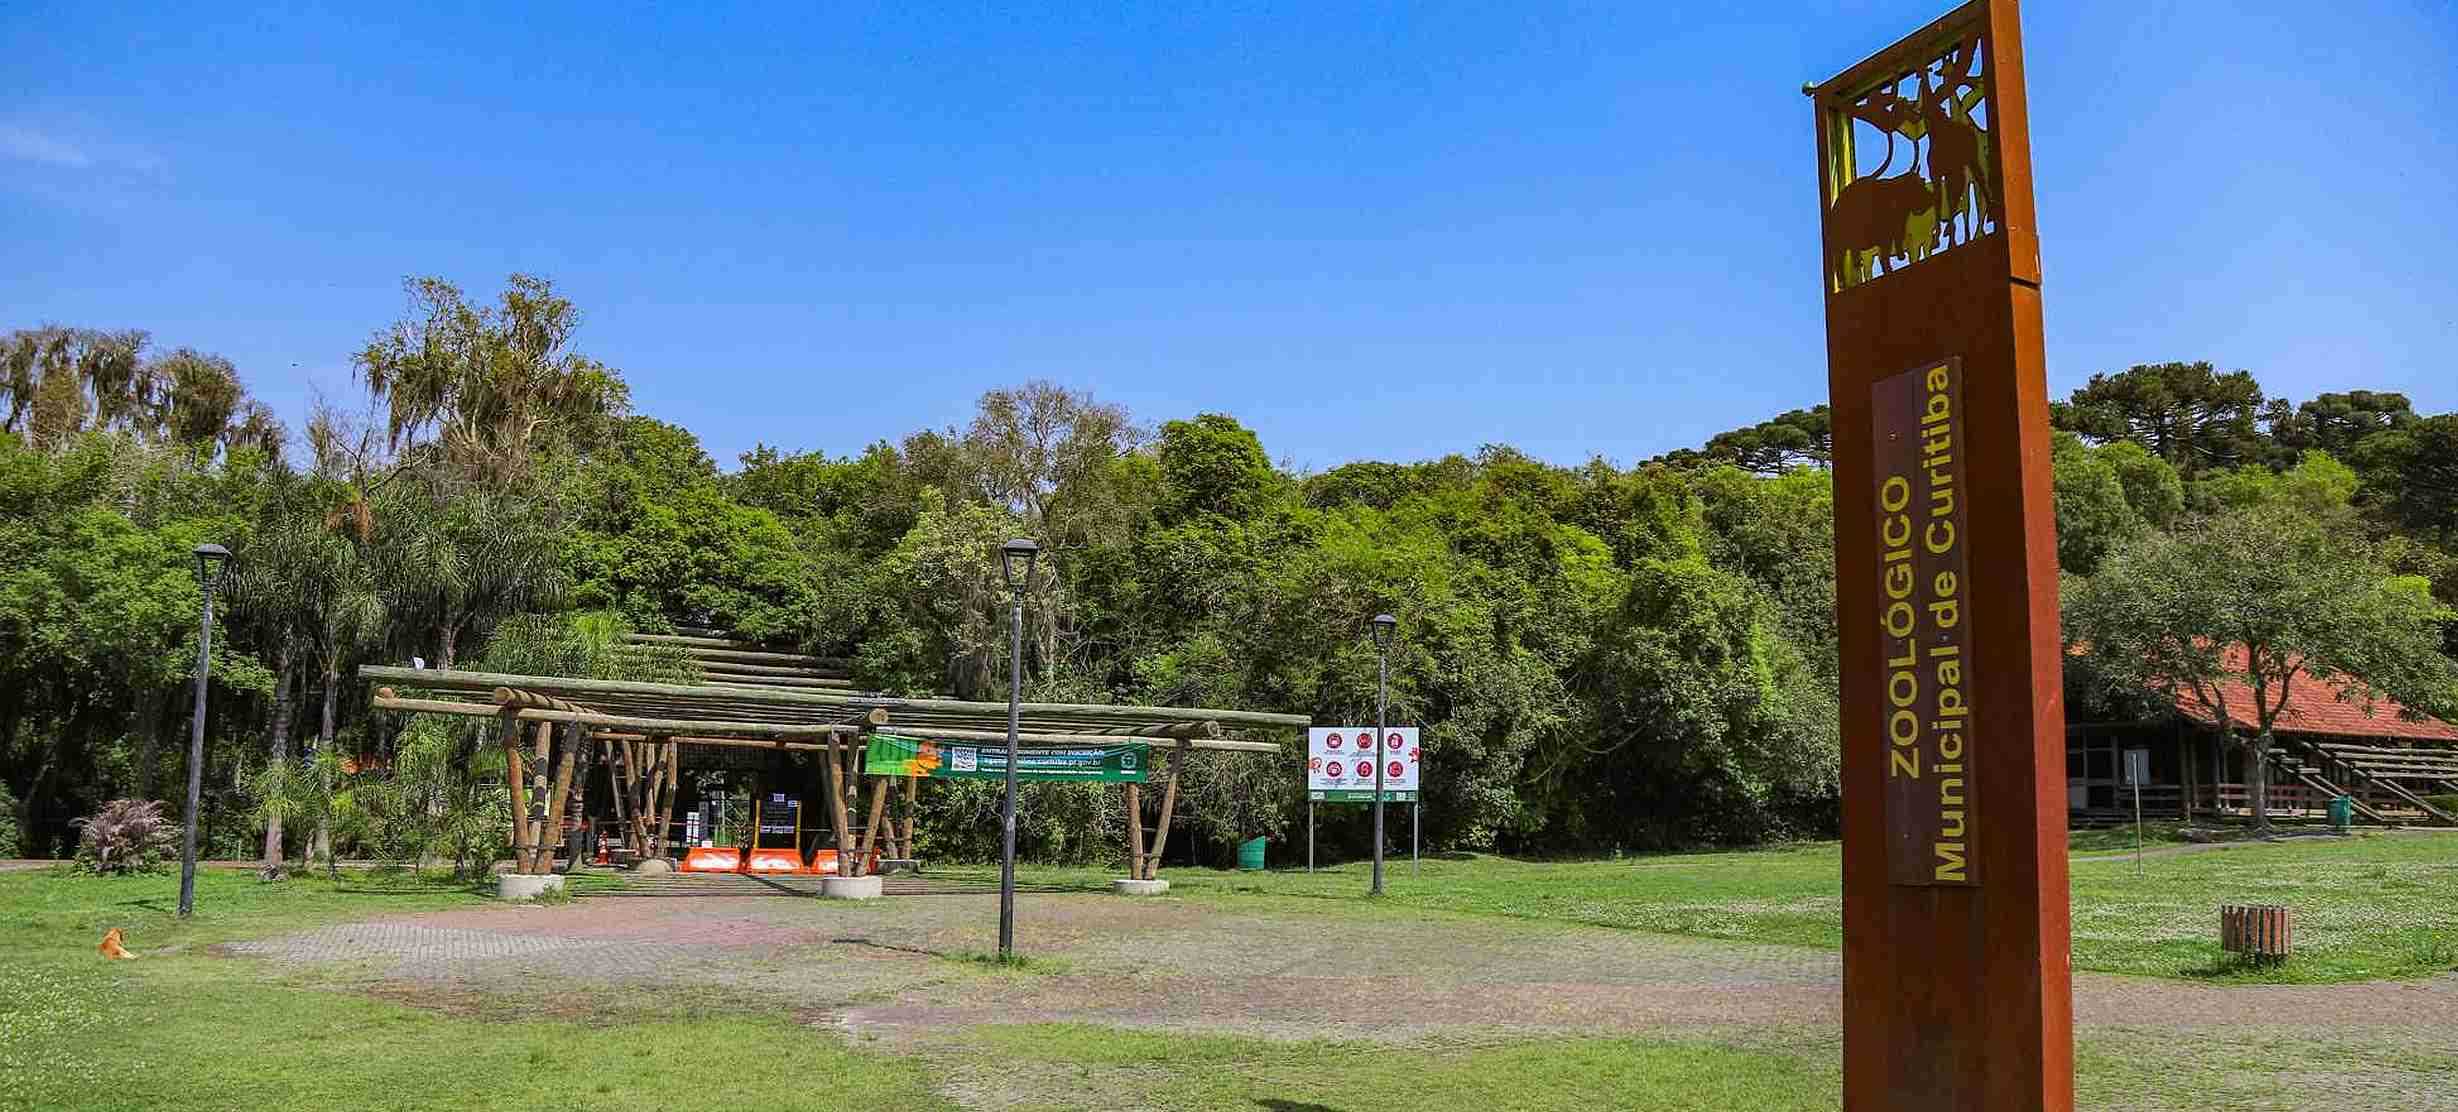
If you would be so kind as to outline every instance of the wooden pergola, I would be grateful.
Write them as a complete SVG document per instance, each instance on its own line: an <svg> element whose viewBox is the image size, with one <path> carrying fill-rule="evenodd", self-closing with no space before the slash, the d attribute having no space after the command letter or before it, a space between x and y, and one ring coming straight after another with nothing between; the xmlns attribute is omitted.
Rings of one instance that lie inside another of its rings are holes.
<svg viewBox="0 0 2458 1112"><path fill-rule="evenodd" d="M827 813L844 876L860 876L873 856L912 858L918 777L902 777L902 819L888 815L891 778L873 777L866 809L860 797L866 739L880 730L953 743L1005 741L1009 704L856 692L840 661L778 651L709 631L682 634L627 634L629 648L681 653L702 676L699 683L666 683L375 666L361 667L376 709L498 719L513 810L515 867L523 873L547 872L565 840L565 814L580 815L588 778L579 769L594 761L607 769L615 816L629 852L643 858L665 855L685 746L801 751L821 756ZM1096 704L1023 703L1018 741L1028 745L1096 747L1140 742L1166 755L1159 814L1147 841L1140 784L1124 784L1130 876L1154 880L1174 814L1183 755L1190 750L1278 753L1276 737L1311 724L1307 716L1235 710Z"/></svg>

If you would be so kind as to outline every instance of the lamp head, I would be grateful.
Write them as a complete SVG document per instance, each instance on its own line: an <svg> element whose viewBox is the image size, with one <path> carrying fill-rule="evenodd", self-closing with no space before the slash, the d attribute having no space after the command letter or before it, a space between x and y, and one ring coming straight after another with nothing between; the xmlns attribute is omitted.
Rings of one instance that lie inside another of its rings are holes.
<svg viewBox="0 0 2458 1112"><path fill-rule="evenodd" d="M1014 539L1006 542L1000 547L1006 584L1012 590L1017 590L1030 583L1039 548L1038 544L1030 539Z"/></svg>
<svg viewBox="0 0 2458 1112"><path fill-rule="evenodd" d="M1370 622L1374 641L1378 648L1388 648L1392 643L1396 630L1397 620L1392 614L1384 613L1373 617Z"/></svg>
<svg viewBox="0 0 2458 1112"><path fill-rule="evenodd" d="M207 543L196 546L193 551L197 564L197 575L201 588L209 593L216 589L231 558L230 552L220 544Z"/></svg>

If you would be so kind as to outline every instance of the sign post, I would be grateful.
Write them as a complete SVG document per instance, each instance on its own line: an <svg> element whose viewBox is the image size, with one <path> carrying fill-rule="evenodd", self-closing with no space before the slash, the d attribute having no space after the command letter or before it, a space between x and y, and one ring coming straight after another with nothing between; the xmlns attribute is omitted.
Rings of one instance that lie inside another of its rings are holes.
<svg viewBox="0 0 2458 1112"><path fill-rule="evenodd" d="M1843 1107L1857 1112L1989 1109L1993 1112L2069 1112L2072 1106L2070 933L2063 788L2064 734L2039 270L2017 0L1975 0L1808 91L1814 103L1834 456L1836 574L1843 683Z"/></svg>
<svg viewBox="0 0 2458 1112"><path fill-rule="evenodd" d="M2136 862L2138 879L2143 875L2143 818L2141 802L2141 786L2149 778L2148 767L2149 750L2142 748L2130 748L2124 751L2124 768L2125 778L2132 790L2137 830Z"/></svg>
<svg viewBox="0 0 2458 1112"><path fill-rule="evenodd" d="M1308 870L1314 869L1315 817L1317 804L1396 802L1410 804L1412 812L1412 877L1416 868L1421 748L1419 727L1392 727L1380 731L1381 743L1377 745L1377 728L1370 726L1310 727L1307 763L1308 831Z"/></svg>

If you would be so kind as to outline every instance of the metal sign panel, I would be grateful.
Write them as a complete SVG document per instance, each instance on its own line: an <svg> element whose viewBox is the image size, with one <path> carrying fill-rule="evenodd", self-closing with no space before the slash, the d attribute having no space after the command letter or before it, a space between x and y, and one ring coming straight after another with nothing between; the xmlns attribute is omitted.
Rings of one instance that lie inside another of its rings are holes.
<svg viewBox="0 0 2458 1112"><path fill-rule="evenodd" d="M1309 732L1307 782L1310 800L1320 802L1372 802L1376 786L1375 728L1368 726L1310 727ZM1380 784L1386 802L1412 802L1420 788L1421 745L1419 727L1390 727L1385 730L1379 756L1382 776Z"/></svg>
<svg viewBox="0 0 2458 1112"><path fill-rule="evenodd" d="M939 742L874 733L866 747L864 773L870 776L964 779L1005 779L1006 755L1004 743ZM1038 744L1018 746L1016 766L1018 780L1143 783L1150 773L1149 746L1141 741L1104 746L1054 746Z"/></svg>
<svg viewBox="0 0 2458 1112"><path fill-rule="evenodd" d="M1879 650L1867 665L1880 671L1885 692L1886 830L1889 880L1905 885L1967 885L1978 883L1969 851L1974 828L1973 787L1980 756L1969 747L1970 684L1980 663L1968 652L1963 600L1974 587L1966 556L1967 529L1959 445L1962 392L1959 360L1950 359L1881 379L1874 388L1872 402L1876 519L1872 529L1880 557L1874 589L1881 603Z"/></svg>

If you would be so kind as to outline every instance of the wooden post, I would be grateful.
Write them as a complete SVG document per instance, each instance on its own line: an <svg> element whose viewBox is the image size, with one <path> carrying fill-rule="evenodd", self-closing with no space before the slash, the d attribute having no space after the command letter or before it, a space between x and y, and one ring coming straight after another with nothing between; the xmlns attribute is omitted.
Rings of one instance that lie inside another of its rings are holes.
<svg viewBox="0 0 2458 1112"><path fill-rule="evenodd" d="M540 873L552 871L554 853L565 844L563 821L572 791L579 746L579 727L573 726L570 731L569 737L555 757L553 786L548 799L537 862ZM548 732L552 728L542 723L542 732Z"/></svg>
<svg viewBox="0 0 2458 1112"><path fill-rule="evenodd" d="M1170 752L1161 811L1150 851L1142 856L1144 870L1138 879L1155 880L1174 814L1175 803L1178 795L1178 781L1184 750L1174 747Z"/></svg>
<svg viewBox="0 0 2458 1112"><path fill-rule="evenodd" d="M1130 881L1143 881L1143 785L1134 785L1132 781L1126 788L1126 878Z"/></svg>
<svg viewBox="0 0 2458 1112"><path fill-rule="evenodd" d="M2061 653L2039 259L2017 2L1975 0L1813 89L1830 387L1843 757L1843 1107L1849 1112L2071 1112L2073 1043Z"/></svg>
<svg viewBox="0 0 2458 1112"><path fill-rule="evenodd" d="M853 850L844 785L844 769L841 759L845 744L840 735L828 736L825 758L826 788L833 841L839 854L840 875L854 875L841 871L848 867L850 856Z"/></svg>
<svg viewBox="0 0 2458 1112"><path fill-rule="evenodd" d="M918 803L919 776L906 776L903 788L903 812L901 848L897 856L912 861L916 856L915 844Z"/></svg>
<svg viewBox="0 0 2458 1112"><path fill-rule="evenodd" d="M515 872L529 871L530 847L528 817L528 796L520 731L516 720L506 717L501 720L501 733L507 761L506 778L513 814L512 830Z"/></svg>
<svg viewBox="0 0 2458 1112"><path fill-rule="evenodd" d="M865 863L877 845L890 787L889 779L882 777L875 779L868 818L851 862L839 861L842 875L859 877L867 873Z"/></svg>
<svg viewBox="0 0 2458 1112"><path fill-rule="evenodd" d="M546 813L553 807L553 723L537 722L532 732L532 759L528 765L531 789L534 793L531 843L532 851L542 860L549 851L548 844L551 835L547 827ZM542 865L536 871L552 871Z"/></svg>
<svg viewBox="0 0 2458 1112"><path fill-rule="evenodd" d="M679 744L668 740L664 745L664 760L665 764L663 802L652 845L652 852L660 856L664 855L666 843L672 824L672 814L676 797L679 793Z"/></svg>
<svg viewBox="0 0 2458 1112"><path fill-rule="evenodd" d="M623 832L625 849L637 856L637 848L632 837L632 827L629 817L629 804L618 766L622 746L629 743L601 740L600 756L608 774L611 805L616 823L616 829Z"/></svg>

